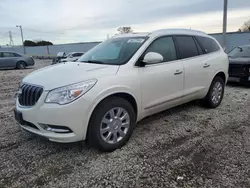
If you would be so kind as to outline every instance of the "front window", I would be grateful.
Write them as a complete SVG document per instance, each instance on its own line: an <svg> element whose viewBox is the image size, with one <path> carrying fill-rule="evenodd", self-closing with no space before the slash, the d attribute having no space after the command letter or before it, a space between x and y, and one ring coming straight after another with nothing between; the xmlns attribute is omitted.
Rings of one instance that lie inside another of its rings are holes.
<svg viewBox="0 0 250 188"><path fill-rule="evenodd" d="M123 38L116 38L110 39L98 45L89 51L79 58L78 62L96 63L101 64L119 65L124 64L129 60L142 45L145 41L146 41L147 37L127 37Z"/></svg>
<svg viewBox="0 0 250 188"><path fill-rule="evenodd" d="M250 58L250 46L245 47L247 46L243 47L238 47L234 48L231 52L229 52L228 56L232 58L243 57L245 57Z"/></svg>

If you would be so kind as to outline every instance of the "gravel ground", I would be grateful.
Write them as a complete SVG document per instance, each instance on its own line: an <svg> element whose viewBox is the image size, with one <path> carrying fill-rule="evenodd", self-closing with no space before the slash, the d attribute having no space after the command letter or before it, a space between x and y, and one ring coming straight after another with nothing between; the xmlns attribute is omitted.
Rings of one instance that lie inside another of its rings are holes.
<svg viewBox="0 0 250 188"><path fill-rule="evenodd" d="M122 148L111 153L101 153L88 147L83 143L63 144L53 143L22 131L14 119L13 115L14 101L14 95L21 80L25 75L38 68L49 65L51 61L40 61L36 62L34 69L18 70L8 70L0 71L0 187L81 187L250 187L250 124L249 120L250 106L250 87L232 85L226 86L225 97L220 107L216 109L205 109L196 102L189 103L144 119L139 123L127 145Z"/></svg>

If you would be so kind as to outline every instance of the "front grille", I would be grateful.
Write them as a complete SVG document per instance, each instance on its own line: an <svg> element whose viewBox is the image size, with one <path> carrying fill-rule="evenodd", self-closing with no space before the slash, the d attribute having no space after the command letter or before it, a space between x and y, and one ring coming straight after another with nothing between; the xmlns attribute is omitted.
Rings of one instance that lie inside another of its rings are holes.
<svg viewBox="0 0 250 188"><path fill-rule="evenodd" d="M20 105L25 106L32 106L36 104L36 103L39 99L43 91L43 88L41 87L27 84L23 84L21 87L18 97L18 98Z"/></svg>

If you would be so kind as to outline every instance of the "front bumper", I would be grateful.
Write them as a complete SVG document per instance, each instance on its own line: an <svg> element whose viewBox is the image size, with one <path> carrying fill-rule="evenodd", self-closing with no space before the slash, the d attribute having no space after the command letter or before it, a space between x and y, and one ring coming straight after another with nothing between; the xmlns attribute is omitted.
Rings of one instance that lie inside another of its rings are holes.
<svg viewBox="0 0 250 188"><path fill-rule="evenodd" d="M228 81L231 82L246 83L250 83L250 76L229 76Z"/></svg>
<svg viewBox="0 0 250 188"><path fill-rule="evenodd" d="M52 141L65 143L70 142L74 142L82 140L85 140L87 130L89 113L90 109L90 103L83 98L79 98L79 99L69 104L63 105L54 104L50 104L44 103L45 98L48 92L44 92L38 101L34 106L30 107L26 107L20 106L18 99L16 101L16 110L22 113L23 125L20 124L21 127L26 130L36 134L47 138ZM55 127L68 127L73 132L67 133L60 133L46 130L43 125L52 125Z"/></svg>
<svg viewBox="0 0 250 188"><path fill-rule="evenodd" d="M245 83L250 82L250 66L242 64L230 64L229 67L229 77L228 81L233 82L238 82Z"/></svg>

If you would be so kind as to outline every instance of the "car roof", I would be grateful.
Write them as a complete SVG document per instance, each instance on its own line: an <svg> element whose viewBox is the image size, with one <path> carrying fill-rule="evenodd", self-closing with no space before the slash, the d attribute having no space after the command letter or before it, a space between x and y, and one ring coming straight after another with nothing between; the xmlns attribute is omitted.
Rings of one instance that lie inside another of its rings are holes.
<svg viewBox="0 0 250 188"><path fill-rule="evenodd" d="M207 37L212 38L204 32L196 30L188 29L163 29L159 30L156 30L152 32L144 33L136 33L120 34L116 35L113 37L111 38L115 38L132 37L144 37L148 36L150 37L166 35L190 35L203 36Z"/></svg>
<svg viewBox="0 0 250 188"><path fill-rule="evenodd" d="M0 53L6 52L9 53L14 53L19 54L19 53L11 51L0 51ZM21 55L21 54L20 53L20 55Z"/></svg>

